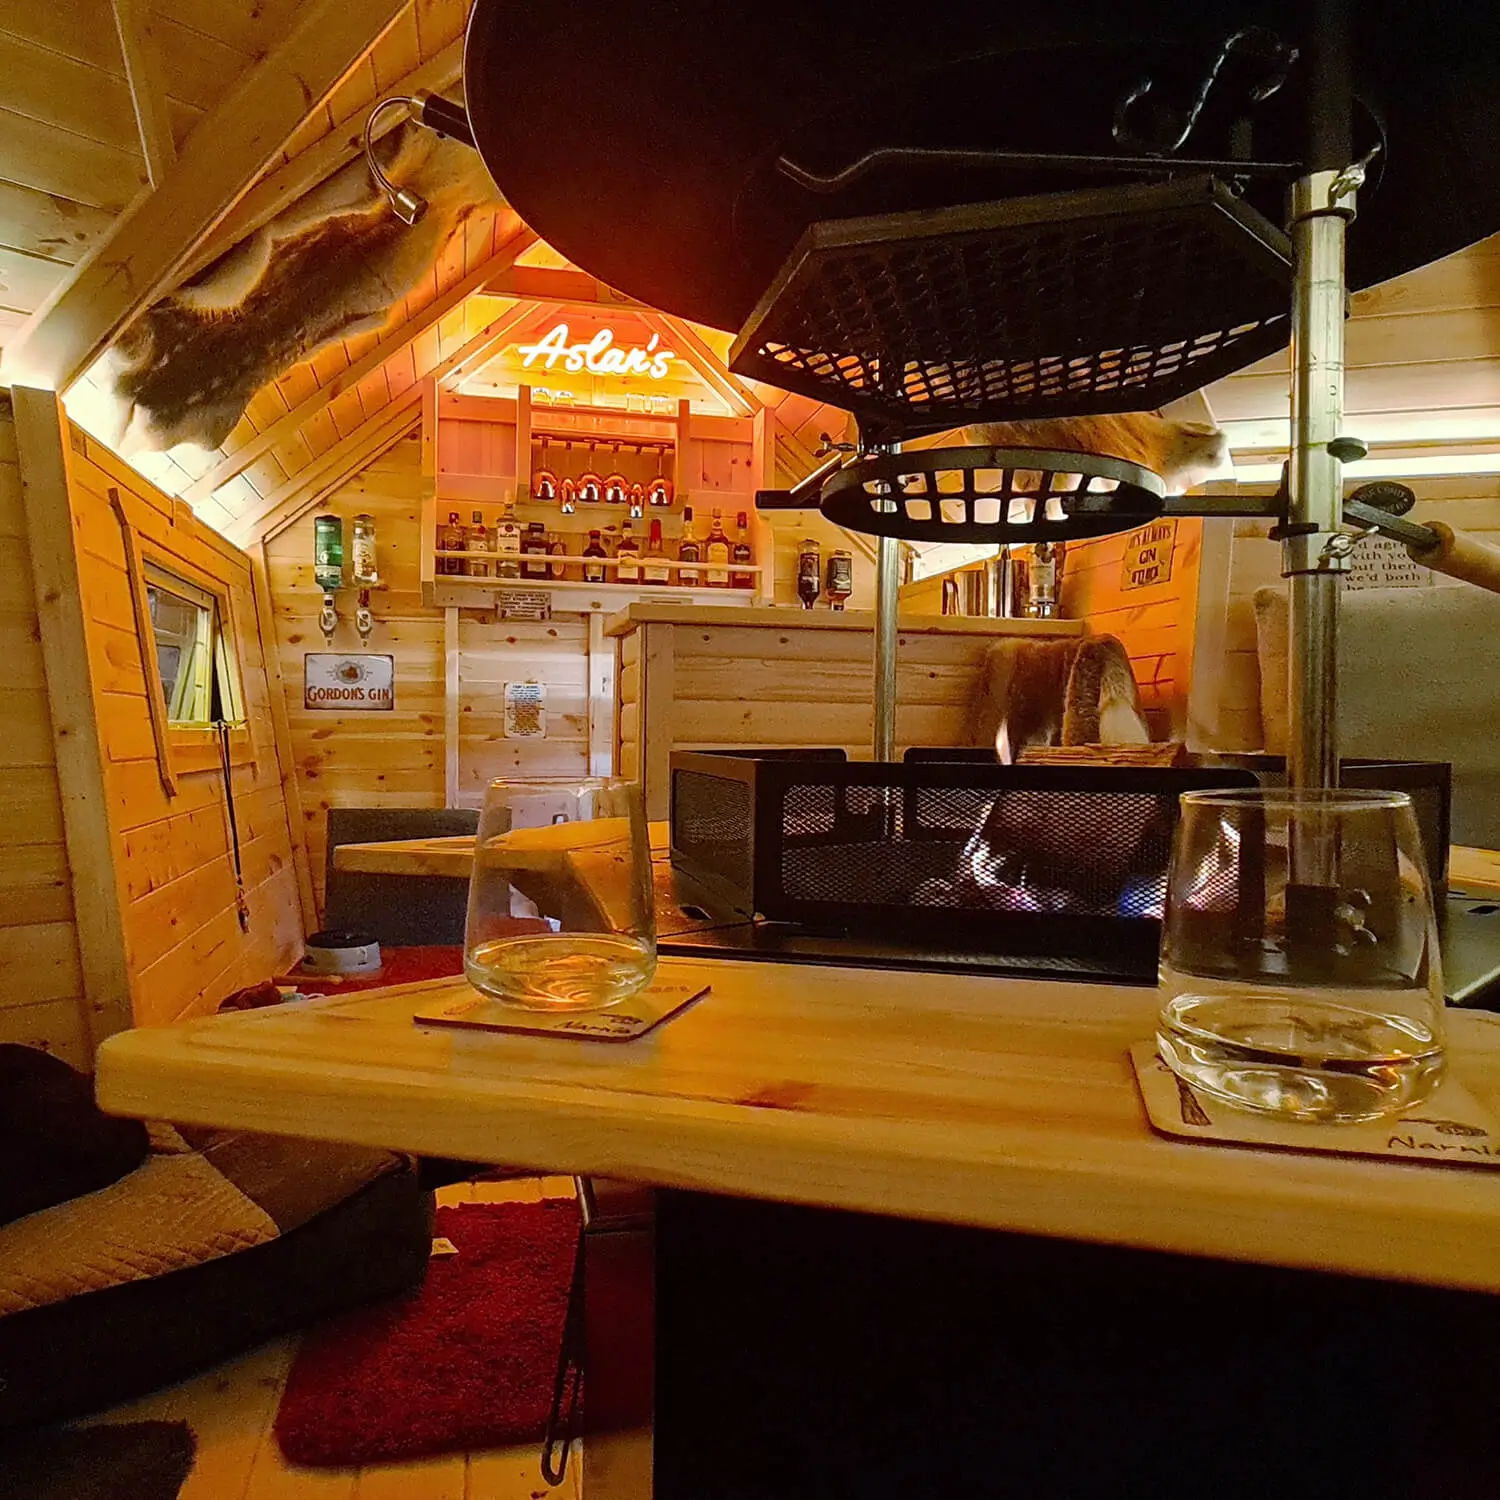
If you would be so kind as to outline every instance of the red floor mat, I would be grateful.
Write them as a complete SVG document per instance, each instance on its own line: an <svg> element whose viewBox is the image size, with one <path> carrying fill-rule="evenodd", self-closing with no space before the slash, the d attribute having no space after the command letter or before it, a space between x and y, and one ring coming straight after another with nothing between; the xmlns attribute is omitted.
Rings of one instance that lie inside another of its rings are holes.
<svg viewBox="0 0 1500 1500"><path fill-rule="evenodd" d="M535 1203L473 1204L438 1209L435 1234L455 1244L459 1254L432 1259L424 1285L414 1293L340 1316L312 1330L303 1341L286 1386L275 1422L276 1436L288 1461L306 1465L359 1465L408 1459L438 1453L540 1441L550 1403L577 1241L578 1213L572 1200Z"/></svg>

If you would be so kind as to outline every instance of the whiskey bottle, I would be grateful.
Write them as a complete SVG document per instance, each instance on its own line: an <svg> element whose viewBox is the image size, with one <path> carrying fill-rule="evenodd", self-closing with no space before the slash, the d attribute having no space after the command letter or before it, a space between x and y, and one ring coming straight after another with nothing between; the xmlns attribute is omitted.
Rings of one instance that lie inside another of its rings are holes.
<svg viewBox="0 0 1500 1500"><path fill-rule="evenodd" d="M601 542L601 533L599 529L594 529L589 532L589 541L583 552L583 575L586 583L604 583L607 571L602 562L608 556Z"/></svg>
<svg viewBox="0 0 1500 1500"><path fill-rule="evenodd" d="M543 523L534 520L528 524L527 532L521 543L522 555L521 576L531 579L544 579L548 577L548 544Z"/></svg>
<svg viewBox="0 0 1500 1500"><path fill-rule="evenodd" d="M627 520L622 524L620 540L615 554L618 561L616 572L616 582L628 584L639 583L641 579L640 554L639 541L633 536L630 522Z"/></svg>
<svg viewBox="0 0 1500 1500"><path fill-rule="evenodd" d="M812 610L822 591L821 564L821 549L817 539L809 537L802 541L799 548L797 582L797 595L805 609Z"/></svg>
<svg viewBox="0 0 1500 1500"><path fill-rule="evenodd" d="M734 563L747 566L753 563L753 552L748 529L748 513L742 512L737 514L736 535L732 549L732 559ZM755 576L749 572L736 571L731 573L730 586L737 589L752 589L755 584Z"/></svg>
<svg viewBox="0 0 1500 1500"><path fill-rule="evenodd" d="M712 514L711 528L704 544L704 559L707 565L706 581L709 587L730 587L730 577L731 543L723 528L721 510L715 509Z"/></svg>
<svg viewBox="0 0 1500 1500"><path fill-rule="evenodd" d="M481 510L475 509L472 513L472 523L467 532L467 550L472 553L494 553L496 549L496 530L486 527ZM494 569L492 557L471 557L467 559L462 571L472 577L493 577Z"/></svg>
<svg viewBox="0 0 1500 1500"><path fill-rule="evenodd" d="M678 583L685 587L698 587L701 582L700 570L694 565L702 560L702 546L694 531L694 520L692 507L684 507L682 531L678 548Z"/></svg>
<svg viewBox="0 0 1500 1500"><path fill-rule="evenodd" d="M567 553L566 543L563 537L556 533L549 533L547 538L550 557L549 571L551 578L562 581L567 575L568 566L565 560Z"/></svg>
<svg viewBox="0 0 1500 1500"><path fill-rule="evenodd" d="M660 518L652 518L642 569L642 578L645 583L653 585L666 585L670 580L670 569L663 548L662 525Z"/></svg>
<svg viewBox="0 0 1500 1500"><path fill-rule="evenodd" d="M439 527L436 547L439 552L461 553L467 549L468 530L462 523L458 512L449 512L447 523ZM465 571L464 560L460 557L437 557L434 571L442 576L462 575Z"/></svg>

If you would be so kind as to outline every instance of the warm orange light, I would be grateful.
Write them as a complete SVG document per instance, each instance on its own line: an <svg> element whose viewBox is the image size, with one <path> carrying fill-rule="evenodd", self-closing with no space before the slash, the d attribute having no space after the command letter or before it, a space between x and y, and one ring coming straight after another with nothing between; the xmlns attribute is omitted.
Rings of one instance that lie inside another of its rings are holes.
<svg viewBox="0 0 1500 1500"><path fill-rule="evenodd" d="M549 372L560 363L565 371L576 373L586 370L595 374L636 375L655 380L667 379L674 351L659 348L660 336L654 333L645 346L616 347L614 330L602 328L587 342L569 343L569 324L562 322L554 326L538 343L518 345L524 369L539 364Z"/></svg>

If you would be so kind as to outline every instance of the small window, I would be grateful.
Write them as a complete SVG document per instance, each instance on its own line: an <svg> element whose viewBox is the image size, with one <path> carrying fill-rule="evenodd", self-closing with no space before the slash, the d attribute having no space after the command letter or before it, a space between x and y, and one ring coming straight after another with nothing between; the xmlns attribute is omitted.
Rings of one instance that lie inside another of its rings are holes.
<svg viewBox="0 0 1500 1500"><path fill-rule="evenodd" d="M203 725L240 720L239 695L218 597L151 564L146 565L146 594L155 645L156 660L169 722L175 725Z"/></svg>

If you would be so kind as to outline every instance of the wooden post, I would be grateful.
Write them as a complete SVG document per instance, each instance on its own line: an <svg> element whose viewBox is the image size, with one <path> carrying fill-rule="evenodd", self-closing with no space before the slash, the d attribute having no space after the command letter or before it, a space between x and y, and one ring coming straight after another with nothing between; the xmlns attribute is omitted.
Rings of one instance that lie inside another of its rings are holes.
<svg viewBox="0 0 1500 1500"><path fill-rule="evenodd" d="M54 391L17 386L12 391L19 461L57 769L90 1036L95 1045L133 1024L133 1004L125 944L120 866L110 818L103 749L98 721L74 532L67 418Z"/></svg>
<svg viewBox="0 0 1500 1500"><path fill-rule="evenodd" d="M445 807L458 807L459 775L459 695L460 687L459 664L459 609L450 605L444 609L445 683L444 712L445 764Z"/></svg>
<svg viewBox="0 0 1500 1500"><path fill-rule="evenodd" d="M592 611L588 617L587 659L589 775L606 776L615 774L615 644L604 637L604 618L600 611Z"/></svg>
<svg viewBox="0 0 1500 1500"><path fill-rule="evenodd" d="M517 391L515 440L516 448L515 464L516 484L515 500L520 501L530 500L531 496L532 475L531 454L532 406L532 389L529 384L521 383Z"/></svg>
<svg viewBox="0 0 1500 1500"><path fill-rule="evenodd" d="M675 691L674 625L651 621L639 627L642 640L640 718L640 772L649 820L658 821L668 818L669 794L669 763L674 734L673 716Z"/></svg>

